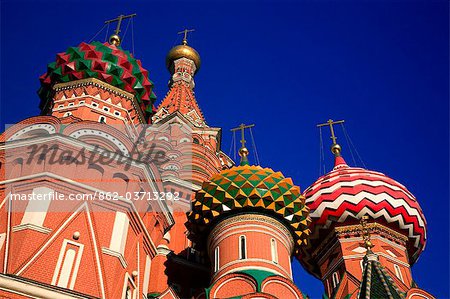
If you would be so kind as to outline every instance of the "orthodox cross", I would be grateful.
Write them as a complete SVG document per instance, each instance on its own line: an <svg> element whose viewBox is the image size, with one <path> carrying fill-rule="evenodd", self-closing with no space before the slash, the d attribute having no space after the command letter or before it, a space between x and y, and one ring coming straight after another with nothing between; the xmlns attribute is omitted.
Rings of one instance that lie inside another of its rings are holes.
<svg viewBox="0 0 450 299"><path fill-rule="evenodd" d="M241 140L240 140L242 147L240 148L245 148L245 142L246 144L245 135L245 129L251 128L255 126L254 124L246 125L242 123L241 125L235 128L231 129L232 132L235 132L239 130L241 131Z"/></svg>
<svg viewBox="0 0 450 299"><path fill-rule="evenodd" d="M186 45L187 45L187 36L189 32L192 32L196 30L194 29L185 29L182 31L178 32L178 34L184 34L183 40L183 44Z"/></svg>
<svg viewBox="0 0 450 299"><path fill-rule="evenodd" d="M117 21L117 26L115 31L114 34L118 35L120 32L120 28L121 24L124 19L132 18L137 15L135 12L134 14L126 15L119 15L117 18L105 21L105 25L106 24L112 23Z"/></svg>
<svg viewBox="0 0 450 299"><path fill-rule="evenodd" d="M346 122L344 120L336 121L331 120L333 119L329 119L326 123L320 124L317 125L317 127L329 126L330 128L331 134L331 138L333 142L333 145L336 144L337 137L335 136L334 129L333 125L342 123Z"/></svg>
<svg viewBox="0 0 450 299"><path fill-rule="evenodd" d="M374 246L371 241L371 237L370 232L367 226L367 221L369 217L365 215L363 215L360 221L362 236L364 243L364 247L368 250L370 250Z"/></svg>

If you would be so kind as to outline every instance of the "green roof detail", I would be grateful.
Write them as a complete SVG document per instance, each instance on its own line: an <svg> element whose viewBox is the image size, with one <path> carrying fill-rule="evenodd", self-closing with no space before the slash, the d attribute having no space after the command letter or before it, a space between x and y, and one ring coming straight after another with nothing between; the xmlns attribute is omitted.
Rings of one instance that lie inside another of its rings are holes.
<svg viewBox="0 0 450 299"><path fill-rule="evenodd" d="M369 249L366 254L364 258L364 267L362 281L360 287L359 293L357 299L375 299L379 298L388 299L402 299L406 297L397 287L392 279L388 274L382 265L378 260L378 256Z"/></svg>
<svg viewBox="0 0 450 299"><path fill-rule="evenodd" d="M257 284L257 291L260 292L261 290L262 282L268 277L276 275L277 274L267 271L263 270L251 269L249 270L243 270L236 273L243 273L248 275L252 277L256 280Z"/></svg>

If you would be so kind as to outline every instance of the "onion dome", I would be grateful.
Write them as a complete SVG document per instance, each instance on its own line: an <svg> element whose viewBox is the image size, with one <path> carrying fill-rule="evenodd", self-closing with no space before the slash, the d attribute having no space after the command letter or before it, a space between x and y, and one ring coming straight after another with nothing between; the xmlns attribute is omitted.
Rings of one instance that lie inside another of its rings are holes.
<svg viewBox="0 0 450 299"><path fill-rule="evenodd" d="M410 264L414 263L426 245L426 220L417 200L403 185L381 173L360 168L349 167L337 151L336 155L335 166L333 170L319 179L305 190L306 203L310 210L310 215L312 219L310 240L312 244L326 236L331 228L337 225L345 225L354 224L365 215L372 219L400 233L408 238L407 247ZM301 261L309 271L314 272L315 265L309 264L313 248L309 248L304 251Z"/></svg>
<svg viewBox="0 0 450 299"><path fill-rule="evenodd" d="M310 218L308 216L309 209L305 206L305 198L301 195L299 187L295 186L290 178L285 178L281 172L275 172L271 169L241 163L241 165L227 169L213 176L210 180L203 183L202 189L197 192L193 204L193 210L189 213L188 218L195 231L203 234L225 217L241 213L265 213L279 220L289 228L297 245L306 244L309 231ZM299 247L296 246L296 253Z"/></svg>
<svg viewBox="0 0 450 299"><path fill-rule="evenodd" d="M172 48L169 52L166 58L166 65L170 72L174 61L181 58L185 58L189 59L193 61L196 67L196 69L195 74L200 68L201 62L199 53L193 48L187 45L187 41L185 38L182 45L178 45Z"/></svg>
<svg viewBox="0 0 450 299"><path fill-rule="evenodd" d="M113 86L134 94L143 111L150 115L153 111L153 102L157 99L152 90L153 84L148 77L148 71L142 67L140 60L135 59L131 53L122 49L117 43L107 43L93 42L89 44L83 42L77 47L71 47L65 52L57 54L56 61L48 64L46 73L40 77L41 86L38 92L41 99L40 109L43 109L48 101L52 100L52 88L54 84L89 78L96 78L105 82Z"/></svg>

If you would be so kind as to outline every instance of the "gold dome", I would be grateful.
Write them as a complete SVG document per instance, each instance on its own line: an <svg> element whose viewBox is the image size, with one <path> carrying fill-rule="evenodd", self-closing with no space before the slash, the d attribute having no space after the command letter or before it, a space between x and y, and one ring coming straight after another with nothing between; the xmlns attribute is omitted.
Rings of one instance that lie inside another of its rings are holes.
<svg viewBox="0 0 450 299"><path fill-rule="evenodd" d="M178 59L183 57L191 60L195 63L196 69L196 73L200 68L200 66L201 62L200 57L197 51L191 47L186 44L182 44L174 47L170 50L166 58L166 65L170 72L170 70L173 62Z"/></svg>
<svg viewBox="0 0 450 299"><path fill-rule="evenodd" d="M112 34L114 35L111 35L109 40L110 44L112 44L116 46L119 46L121 42L121 38L116 34Z"/></svg>

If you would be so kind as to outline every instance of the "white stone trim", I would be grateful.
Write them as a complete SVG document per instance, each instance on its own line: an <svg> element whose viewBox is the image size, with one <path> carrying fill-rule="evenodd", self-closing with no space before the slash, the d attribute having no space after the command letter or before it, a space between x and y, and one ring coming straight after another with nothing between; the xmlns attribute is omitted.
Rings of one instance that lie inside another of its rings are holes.
<svg viewBox="0 0 450 299"><path fill-rule="evenodd" d="M32 256L24 266L18 270L16 275L21 275L23 271L31 265L43 251L47 249L47 248L60 233L72 220L77 214L84 210L85 210L87 218L93 243L93 246L96 258L97 268L99 275L98 275L102 297L104 299L106 298L104 285L103 278L103 273L100 264L100 259L97 247L97 243L94 232L91 218L89 209L87 203L84 203L73 213L66 220L55 232L47 241L36 253L34 256Z"/></svg>
<svg viewBox="0 0 450 299"><path fill-rule="evenodd" d="M238 276L226 280L220 283L216 288L212 298L220 298L216 296L218 295L217 294L221 289L224 285L230 282L235 280L239 280L251 283L254 287L256 292L257 287L252 280L246 277Z"/></svg>
<svg viewBox="0 0 450 299"><path fill-rule="evenodd" d="M227 273L239 271L235 269L259 269L274 272L278 275L285 277L291 277L291 275L282 267L278 264L275 264L270 261L264 259L254 258L248 258L244 260L235 260L223 265L221 265L220 269L222 269L241 263L247 264L251 264L251 262L259 262L271 265L266 268L267 267L251 266L245 266L231 269L227 271L223 274L220 277L226 274ZM281 271L279 272L277 271L272 269L271 267L275 267L279 269ZM216 279L214 277L217 274L214 274L212 279ZM220 270L216 272L216 273L220 272Z"/></svg>
<svg viewBox="0 0 450 299"><path fill-rule="evenodd" d="M150 278L151 265L152 261L149 255L146 255L146 259L144 271L143 285L142 292L145 297L147 296L149 286Z"/></svg>
<svg viewBox="0 0 450 299"><path fill-rule="evenodd" d="M282 273L275 270L271 268L262 267L258 266L242 266L244 267L233 268L232 270L226 271L219 276L213 275L213 281L216 281L220 279L224 276L230 273L234 273L239 272L245 270L261 270L271 272L275 275L276 275L284 277L286 275ZM224 268L225 266L221 267Z"/></svg>
<svg viewBox="0 0 450 299"><path fill-rule="evenodd" d="M67 251L67 245L70 244L78 248L72 265L68 274L69 276L68 281L68 285L60 286L61 287L68 288L73 290L77 276L82 255L84 247L84 245L80 243L74 242L67 239L64 239L63 243L61 247L60 252L57 263L55 269L51 284L54 285L58 285L61 277L62 266L64 263ZM73 274L72 272L73 269Z"/></svg>
<svg viewBox="0 0 450 299"><path fill-rule="evenodd" d="M297 299L301 299L297 294L296 290L292 288L292 286L283 281L279 280L272 280L274 281L269 281L262 286L261 291L264 292L265 287L270 284L273 283L278 283L283 285L290 289Z"/></svg>
<svg viewBox="0 0 450 299"><path fill-rule="evenodd" d="M102 253L118 258L123 268L127 268L127 263L123 255L119 252L112 250L111 249L106 247L102 247Z"/></svg>
<svg viewBox="0 0 450 299"><path fill-rule="evenodd" d="M54 289L50 287L36 284L36 283L28 281L22 281L17 277L7 276L0 274L0 289L8 293L24 296L28 298L39 299L52 299L56 298L61 299L82 299L87 297L79 295L74 294L70 294L61 289Z"/></svg>
<svg viewBox="0 0 450 299"><path fill-rule="evenodd" d="M47 212L51 202L51 198L46 198L45 195L51 194L54 190L50 188L46 187L37 187L32 190L32 194L40 195L44 196L44 200L28 200L28 202L23 216L21 220L21 225L30 224L36 227L42 227L46 217Z"/></svg>
<svg viewBox="0 0 450 299"><path fill-rule="evenodd" d="M26 223L24 224L17 225L13 227L12 228L12 232L16 232L27 229L32 230L46 234L49 234L52 230L49 228L44 227L42 226L38 226L34 224L30 223Z"/></svg>
<svg viewBox="0 0 450 299"><path fill-rule="evenodd" d="M128 233L129 227L129 219L126 213L120 211L116 211L115 216L113 228L111 232L111 236L109 248L112 252L113 251L117 252L123 255L125 250Z"/></svg>
<svg viewBox="0 0 450 299"><path fill-rule="evenodd" d="M35 178L44 177L48 177L53 178L90 191L95 192L103 192L105 191L88 185L83 184L62 176L49 172L42 172L40 173L34 174L3 181L0 181L0 184L7 184L19 181L26 180L30 180ZM136 217L140 224L143 229L143 231L147 236L150 242L151 247L156 251L157 249L145 225L140 217ZM131 207L130 212L138 214L136 209L132 201L128 201L123 197L119 196L117 200L127 203ZM168 212L167 208L163 214L168 218ZM160 205L162 205L162 201L151 201L156 202ZM113 203L115 201L109 201ZM155 185L150 187L155 187ZM157 188L154 189L157 190Z"/></svg>

